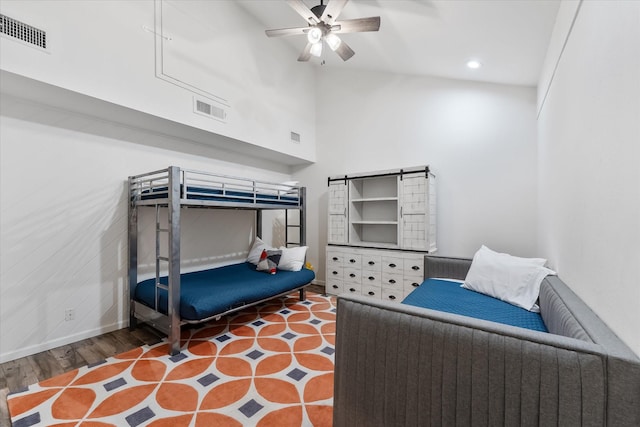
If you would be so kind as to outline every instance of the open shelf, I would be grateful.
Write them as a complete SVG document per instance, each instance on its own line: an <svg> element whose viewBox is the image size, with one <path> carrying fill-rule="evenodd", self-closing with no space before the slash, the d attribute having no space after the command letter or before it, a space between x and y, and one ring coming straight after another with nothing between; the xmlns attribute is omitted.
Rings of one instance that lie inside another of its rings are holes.
<svg viewBox="0 0 640 427"><path fill-rule="evenodd" d="M352 204L353 203L364 203L369 202L394 201L398 202L398 197L375 197L373 198L369 198L351 199Z"/></svg>
<svg viewBox="0 0 640 427"><path fill-rule="evenodd" d="M399 221L351 221L352 224L375 225L397 225Z"/></svg>

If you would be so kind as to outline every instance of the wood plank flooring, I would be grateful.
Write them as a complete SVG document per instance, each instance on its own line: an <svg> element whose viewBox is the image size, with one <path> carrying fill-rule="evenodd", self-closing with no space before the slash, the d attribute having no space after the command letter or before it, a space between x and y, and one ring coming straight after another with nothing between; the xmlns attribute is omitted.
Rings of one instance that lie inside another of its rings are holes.
<svg viewBox="0 0 640 427"><path fill-rule="evenodd" d="M160 342L165 335L145 324L139 324L137 330L131 331L127 328L83 340L36 354L0 364L0 427L11 426L6 398L9 393L24 390L27 386L83 366L94 363L146 344L151 345ZM316 285L311 285L306 289L311 292L324 293L324 286Z"/></svg>

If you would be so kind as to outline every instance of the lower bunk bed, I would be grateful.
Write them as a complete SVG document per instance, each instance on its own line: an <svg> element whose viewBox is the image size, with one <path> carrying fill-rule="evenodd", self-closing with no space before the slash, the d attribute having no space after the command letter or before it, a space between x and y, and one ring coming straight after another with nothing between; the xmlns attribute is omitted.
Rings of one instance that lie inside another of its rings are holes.
<svg viewBox="0 0 640 427"><path fill-rule="evenodd" d="M538 302L540 313L532 313L517 307L509 313L504 311L504 302L461 288L459 283L441 279L464 280L472 260L427 256L425 260L425 281L400 304L353 295L339 295L337 307L333 426L337 427L480 425L503 426L525 425L562 426L640 426L640 359L556 276L548 276L541 282Z"/></svg>
<svg viewBox="0 0 640 427"><path fill-rule="evenodd" d="M277 270L277 274L269 274L257 270L255 265L249 262L244 262L201 271L180 274L179 314L180 325L206 322L262 302L297 291L301 300L305 300L305 289L315 278L314 271L304 268L298 271ZM156 279L152 278L139 282L135 287L131 304L131 327L135 328L138 319L146 322L168 334L170 341L177 337L171 337L168 313L169 297L167 289L155 286ZM168 286L168 276L162 276L159 281L164 286Z"/></svg>

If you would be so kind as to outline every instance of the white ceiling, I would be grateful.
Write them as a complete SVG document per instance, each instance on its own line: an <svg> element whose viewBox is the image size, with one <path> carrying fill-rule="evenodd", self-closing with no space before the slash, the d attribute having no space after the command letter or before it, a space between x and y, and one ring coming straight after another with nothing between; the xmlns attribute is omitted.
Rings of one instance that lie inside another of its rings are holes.
<svg viewBox="0 0 640 427"><path fill-rule="evenodd" d="M337 20L376 16L381 16L380 32L344 34L340 36L357 54L345 63L325 46L321 58L312 58L309 65L373 70L415 75L424 75L508 84L536 86L559 6L559 0L350 0ZM240 4L267 29L305 26L305 21L282 0L240 0ZM306 43L304 35L269 39L273 44L282 43L292 46L291 60L295 61ZM483 65L479 70L468 69L464 64L471 58L479 60ZM303 0L310 8L320 3L320 0Z"/></svg>

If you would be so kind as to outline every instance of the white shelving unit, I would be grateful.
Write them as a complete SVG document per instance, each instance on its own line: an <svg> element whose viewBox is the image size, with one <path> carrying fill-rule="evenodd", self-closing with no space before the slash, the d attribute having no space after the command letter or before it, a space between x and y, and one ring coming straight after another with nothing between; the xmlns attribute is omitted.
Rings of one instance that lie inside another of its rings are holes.
<svg viewBox="0 0 640 427"><path fill-rule="evenodd" d="M426 253L436 252L435 189L435 177L429 170L428 166L340 176L329 178L329 203L327 265L327 291L331 293L354 292L381 298L385 295L391 300L400 299L410 288L394 289L392 283L410 282L414 286L423 270L420 261ZM383 270L369 276L360 272L375 270L370 263L378 257L378 266L386 265L384 275L396 274L387 281L382 276ZM402 265L410 262L412 270L394 272L393 264ZM333 258L351 261L342 265ZM363 257L371 260L361 265Z"/></svg>

